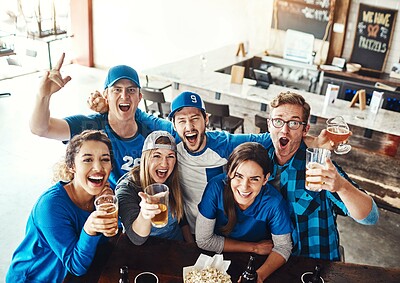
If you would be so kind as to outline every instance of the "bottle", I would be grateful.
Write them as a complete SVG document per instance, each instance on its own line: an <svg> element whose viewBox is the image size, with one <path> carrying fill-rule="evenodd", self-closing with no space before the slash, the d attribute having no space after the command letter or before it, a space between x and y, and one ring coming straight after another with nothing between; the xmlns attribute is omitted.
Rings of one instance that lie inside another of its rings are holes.
<svg viewBox="0 0 400 283"><path fill-rule="evenodd" d="M319 283L321 282L320 277L321 268L320 265L316 265L314 269L314 271L310 281L308 282L313 283Z"/></svg>
<svg viewBox="0 0 400 283"><path fill-rule="evenodd" d="M255 255L250 255L250 259L249 260L246 268L244 272L242 273L241 280L240 282L242 283L257 282L257 279L258 275L255 268Z"/></svg>
<svg viewBox="0 0 400 283"><path fill-rule="evenodd" d="M303 275L302 282L307 283L322 283L322 281L320 277L321 267L320 265L316 265L312 274L310 273L312 272L308 272Z"/></svg>
<svg viewBox="0 0 400 283"><path fill-rule="evenodd" d="M129 283L128 268L128 266L122 266L120 269L120 276L119 283Z"/></svg>

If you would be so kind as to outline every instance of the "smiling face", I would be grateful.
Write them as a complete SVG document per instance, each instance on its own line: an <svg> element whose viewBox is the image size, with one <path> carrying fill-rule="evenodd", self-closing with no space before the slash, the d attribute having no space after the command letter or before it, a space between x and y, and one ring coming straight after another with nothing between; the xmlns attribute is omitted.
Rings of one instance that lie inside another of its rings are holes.
<svg viewBox="0 0 400 283"><path fill-rule="evenodd" d="M182 141L187 151L194 153L201 151L205 147L206 143L206 137L205 135L206 125L208 121L208 117L204 118L202 111L200 109L193 107L185 107L176 112L174 116L174 127Z"/></svg>
<svg viewBox="0 0 400 283"><path fill-rule="evenodd" d="M246 160L239 164L236 169L232 171L231 175L229 176L231 189L235 200L241 209L244 210L248 208L254 201L254 200L259 193L263 185L265 185L268 179L269 174L266 176L264 176L262 167L254 161L250 160Z"/></svg>
<svg viewBox="0 0 400 283"><path fill-rule="evenodd" d="M279 164L282 165L286 163L295 153L298 149L300 145L302 140L307 134L309 129L309 125L303 126L302 124L298 129L294 130L289 128L287 123L284 124L283 127L279 128L274 127L270 119L268 123L271 138L274 145L276 157ZM283 104L275 108L273 108L270 114L270 118L279 118L285 121L293 120L298 121L303 121L303 107L299 105L291 104Z"/></svg>
<svg viewBox="0 0 400 283"><path fill-rule="evenodd" d="M125 79L121 79L116 82L110 87L105 90L105 96L107 100L109 107L109 114L112 119L116 119L122 121L132 119L134 119L135 113L141 99L142 95L139 88L131 80Z"/></svg>
<svg viewBox="0 0 400 283"><path fill-rule="evenodd" d="M74 174L74 186L77 188L82 188L90 195L94 196L100 193L107 182L110 173L112 169L112 163L109 149L105 143L99 141L89 140L83 142L78 152L75 157L73 168L71 168Z"/></svg>
<svg viewBox="0 0 400 283"><path fill-rule="evenodd" d="M167 149L159 148L157 149L152 149L150 155L148 165L148 170L151 177L156 183L165 183L168 178L171 174L173 172L176 161L176 154L173 150Z"/></svg>

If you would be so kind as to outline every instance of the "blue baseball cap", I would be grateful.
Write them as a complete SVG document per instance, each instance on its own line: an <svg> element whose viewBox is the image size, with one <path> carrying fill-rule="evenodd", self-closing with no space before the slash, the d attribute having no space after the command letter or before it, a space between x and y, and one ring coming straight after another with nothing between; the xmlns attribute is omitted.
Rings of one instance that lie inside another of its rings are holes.
<svg viewBox="0 0 400 283"><path fill-rule="evenodd" d="M171 105L171 111L169 115L167 116L171 119L172 119L176 112L180 110L184 107L192 107L197 108L204 112L205 113L206 112L204 103L200 96L198 94L191 92L185 91L187 92L183 92L176 97L175 98L172 102Z"/></svg>
<svg viewBox="0 0 400 283"><path fill-rule="evenodd" d="M140 84L138 75L136 71L132 68L128 66L124 65L118 65L109 69L104 85L104 89L106 89L114 85L116 81L120 80L121 79L126 79L131 80L134 84L135 82L136 86L140 88Z"/></svg>

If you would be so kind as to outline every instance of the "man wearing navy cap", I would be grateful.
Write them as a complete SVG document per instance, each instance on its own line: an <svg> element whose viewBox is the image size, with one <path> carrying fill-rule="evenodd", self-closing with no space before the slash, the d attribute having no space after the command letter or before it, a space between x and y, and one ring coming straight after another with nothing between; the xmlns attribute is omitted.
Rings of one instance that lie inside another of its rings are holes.
<svg viewBox="0 0 400 283"><path fill-rule="evenodd" d="M54 69L44 75L42 79L30 123L31 132L40 136L63 141L68 141L75 135L87 129L93 129L104 130L107 134L111 141L114 153L114 157L113 170L109 179L112 188L114 189L119 178L133 167L139 163L143 144L145 138L149 132L145 129L135 119L135 114L142 96L140 92L140 84L137 72L129 66L121 65L112 67L109 71L105 81L103 95L98 92L94 95L104 97L109 107L109 111L103 114L83 115L76 115L67 117L63 119L59 119L51 117L49 108L51 95L63 88L71 79L71 76L62 77L60 73L65 54L63 54Z"/></svg>

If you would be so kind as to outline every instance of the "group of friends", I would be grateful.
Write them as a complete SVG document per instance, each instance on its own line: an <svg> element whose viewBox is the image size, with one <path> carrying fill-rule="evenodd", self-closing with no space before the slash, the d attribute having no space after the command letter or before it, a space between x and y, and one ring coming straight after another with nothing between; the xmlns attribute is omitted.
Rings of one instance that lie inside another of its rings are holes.
<svg viewBox="0 0 400 283"><path fill-rule="evenodd" d="M141 245L151 236L196 243L202 249L217 252L249 252L267 256L265 262L257 269L258 282L262 282L287 261L290 255L325 259L335 261L340 260L339 235L336 225L336 215L348 215L361 224L372 225L378 221L379 213L375 201L355 184L334 161L328 158L326 169L308 169L306 178L305 152L307 147L332 147L324 129L317 138L309 135L310 106L301 95L293 92L280 93L271 101L268 122L269 133L255 134L233 134L223 131L207 131L208 116L201 97L197 93L184 91L173 99L169 119L158 118L137 108L142 98L140 81L137 72L129 66L121 65L110 68L105 81L103 93L96 91L88 99L89 107L98 113L87 115L76 115L60 119L50 116L50 98L71 80L70 76L63 77L60 72L64 59L64 53L54 69L45 73L41 81L30 123L32 134L67 142L65 157L55 172L56 183L39 197L28 219L25 237L13 255L5 282L48 282L49 278L55 282L62 282L68 272L79 277L86 273L94 257L97 246L115 234L120 224L115 219L102 217L105 212L94 210L94 198L103 194L116 194L118 201L119 218L126 234L134 244ZM160 212L158 205L147 203L144 188L153 183L164 183L170 188L169 197L168 224L162 228L151 227L151 219ZM310 182L309 189L305 188L305 179Z"/></svg>

